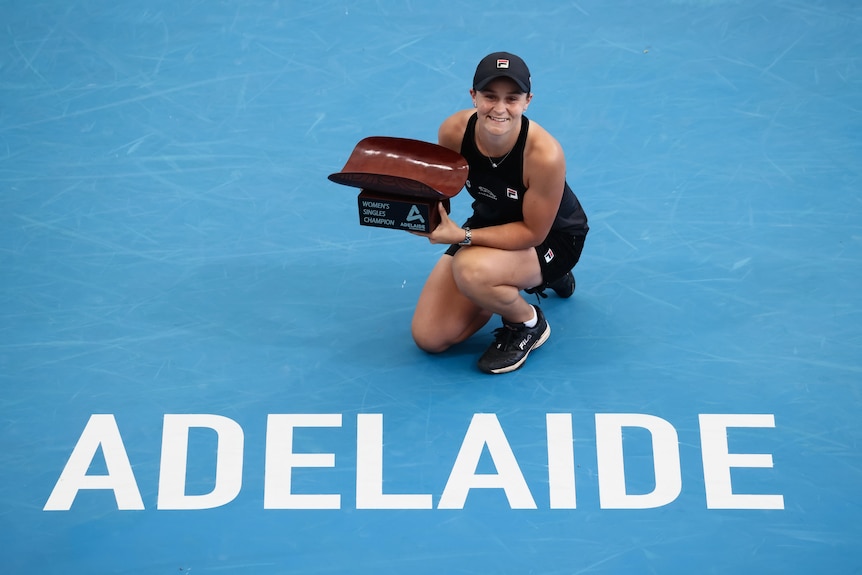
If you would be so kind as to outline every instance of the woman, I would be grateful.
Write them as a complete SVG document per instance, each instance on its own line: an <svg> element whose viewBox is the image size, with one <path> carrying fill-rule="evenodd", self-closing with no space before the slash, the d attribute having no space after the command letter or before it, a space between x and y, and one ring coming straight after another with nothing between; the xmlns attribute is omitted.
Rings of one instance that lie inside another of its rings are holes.
<svg viewBox="0 0 862 575"><path fill-rule="evenodd" d="M462 228L450 219L441 205L441 224L425 236L434 244L452 244L431 272L422 291L412 321L412 335L419 348L436 354L474 335L495 314L502 316L503 327L495 331L495 341L477 362L481 370L490 373L504 373L520 368L531 351L545 343L551 330L541 310L524 300L519 290L551 288L564 298L575 290L571 270L579 259L588 230L587 217L566 181L565 159L560 143L545 130L523 116L532 99L529 69L520 57L502 51L487 56L478 64L470 93L474 108L457 112L443 122L438 133L439 144L460 153L470 164L466 187L473 200L473 213Z"/></svg>

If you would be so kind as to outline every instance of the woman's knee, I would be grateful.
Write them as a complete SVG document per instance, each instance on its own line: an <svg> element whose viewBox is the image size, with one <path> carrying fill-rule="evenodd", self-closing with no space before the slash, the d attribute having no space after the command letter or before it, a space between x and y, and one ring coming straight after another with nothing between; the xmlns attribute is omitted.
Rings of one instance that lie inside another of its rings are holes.
<svg viewBox="0 0 862 575"><path fill-rule="evenodd" d="M452 262L452 275L461 292L469 295L476 287L484 285L487 282L493 271L488 260L480 257L474 257L474 254L467 250L461 249Z"/></svg>
<svg viewBox="0 0 862 575"><path fill-rule="evenodd" d="M451 347L451 342L446 341L440 337L439 333L424 326L414 321L411 327L411 333L415 344L422 350L428 353L436 354L444 351Z"/></svg>

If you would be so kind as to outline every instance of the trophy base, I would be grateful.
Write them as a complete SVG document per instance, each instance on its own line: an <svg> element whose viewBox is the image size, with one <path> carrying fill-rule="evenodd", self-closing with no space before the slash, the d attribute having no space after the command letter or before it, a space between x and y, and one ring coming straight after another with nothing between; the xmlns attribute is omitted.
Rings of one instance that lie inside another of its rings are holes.
<svg viewBox="0 0 862 575"><path fill-rule="evenodd" d="M423 197L409 197L362 189L358 197L359 219L360 225L427 233L435 229L439 224L441 219L438 206L442 201L448 214L450 207L448 198L442 199L435 199Z"/></svg>

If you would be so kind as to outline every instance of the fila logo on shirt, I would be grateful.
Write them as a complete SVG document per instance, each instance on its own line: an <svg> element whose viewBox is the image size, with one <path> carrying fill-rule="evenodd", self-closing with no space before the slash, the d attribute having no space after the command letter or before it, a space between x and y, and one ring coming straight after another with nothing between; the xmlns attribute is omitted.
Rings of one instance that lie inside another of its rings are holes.
<svg viewBox="0 0 862 575"><path fill-rule="evenodd" d="M547 252L544 254L544 258L546 262L546 263L550 263L553 259L555 256L552 250L549 248Z"/></svg>
<svg viewBox="0 0 862 575"><path fill-rule="evenodd" d="M518 198L518 191L514 189L510 188L507 188L506 193L507 191L507 197L511 199L517 200Z"/></svg>

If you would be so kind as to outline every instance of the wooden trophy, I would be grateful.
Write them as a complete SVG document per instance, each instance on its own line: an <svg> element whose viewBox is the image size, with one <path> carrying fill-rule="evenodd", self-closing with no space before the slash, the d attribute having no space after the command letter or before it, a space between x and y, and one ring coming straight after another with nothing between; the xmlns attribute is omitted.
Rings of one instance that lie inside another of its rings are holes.
<svg viewBox="0 0 862 575"><path fill-rule="evenodd" d="M449 199L459 193L466 183L469 170L467 162L460 154L437 144L411 139L375 136L363 139L356 146L342 170L329 176L330 180L339 184L360 188L358 203L360 225L407 230L427 233L436 228L440 221L438 204L442 202L449 213Z"/></svg>

